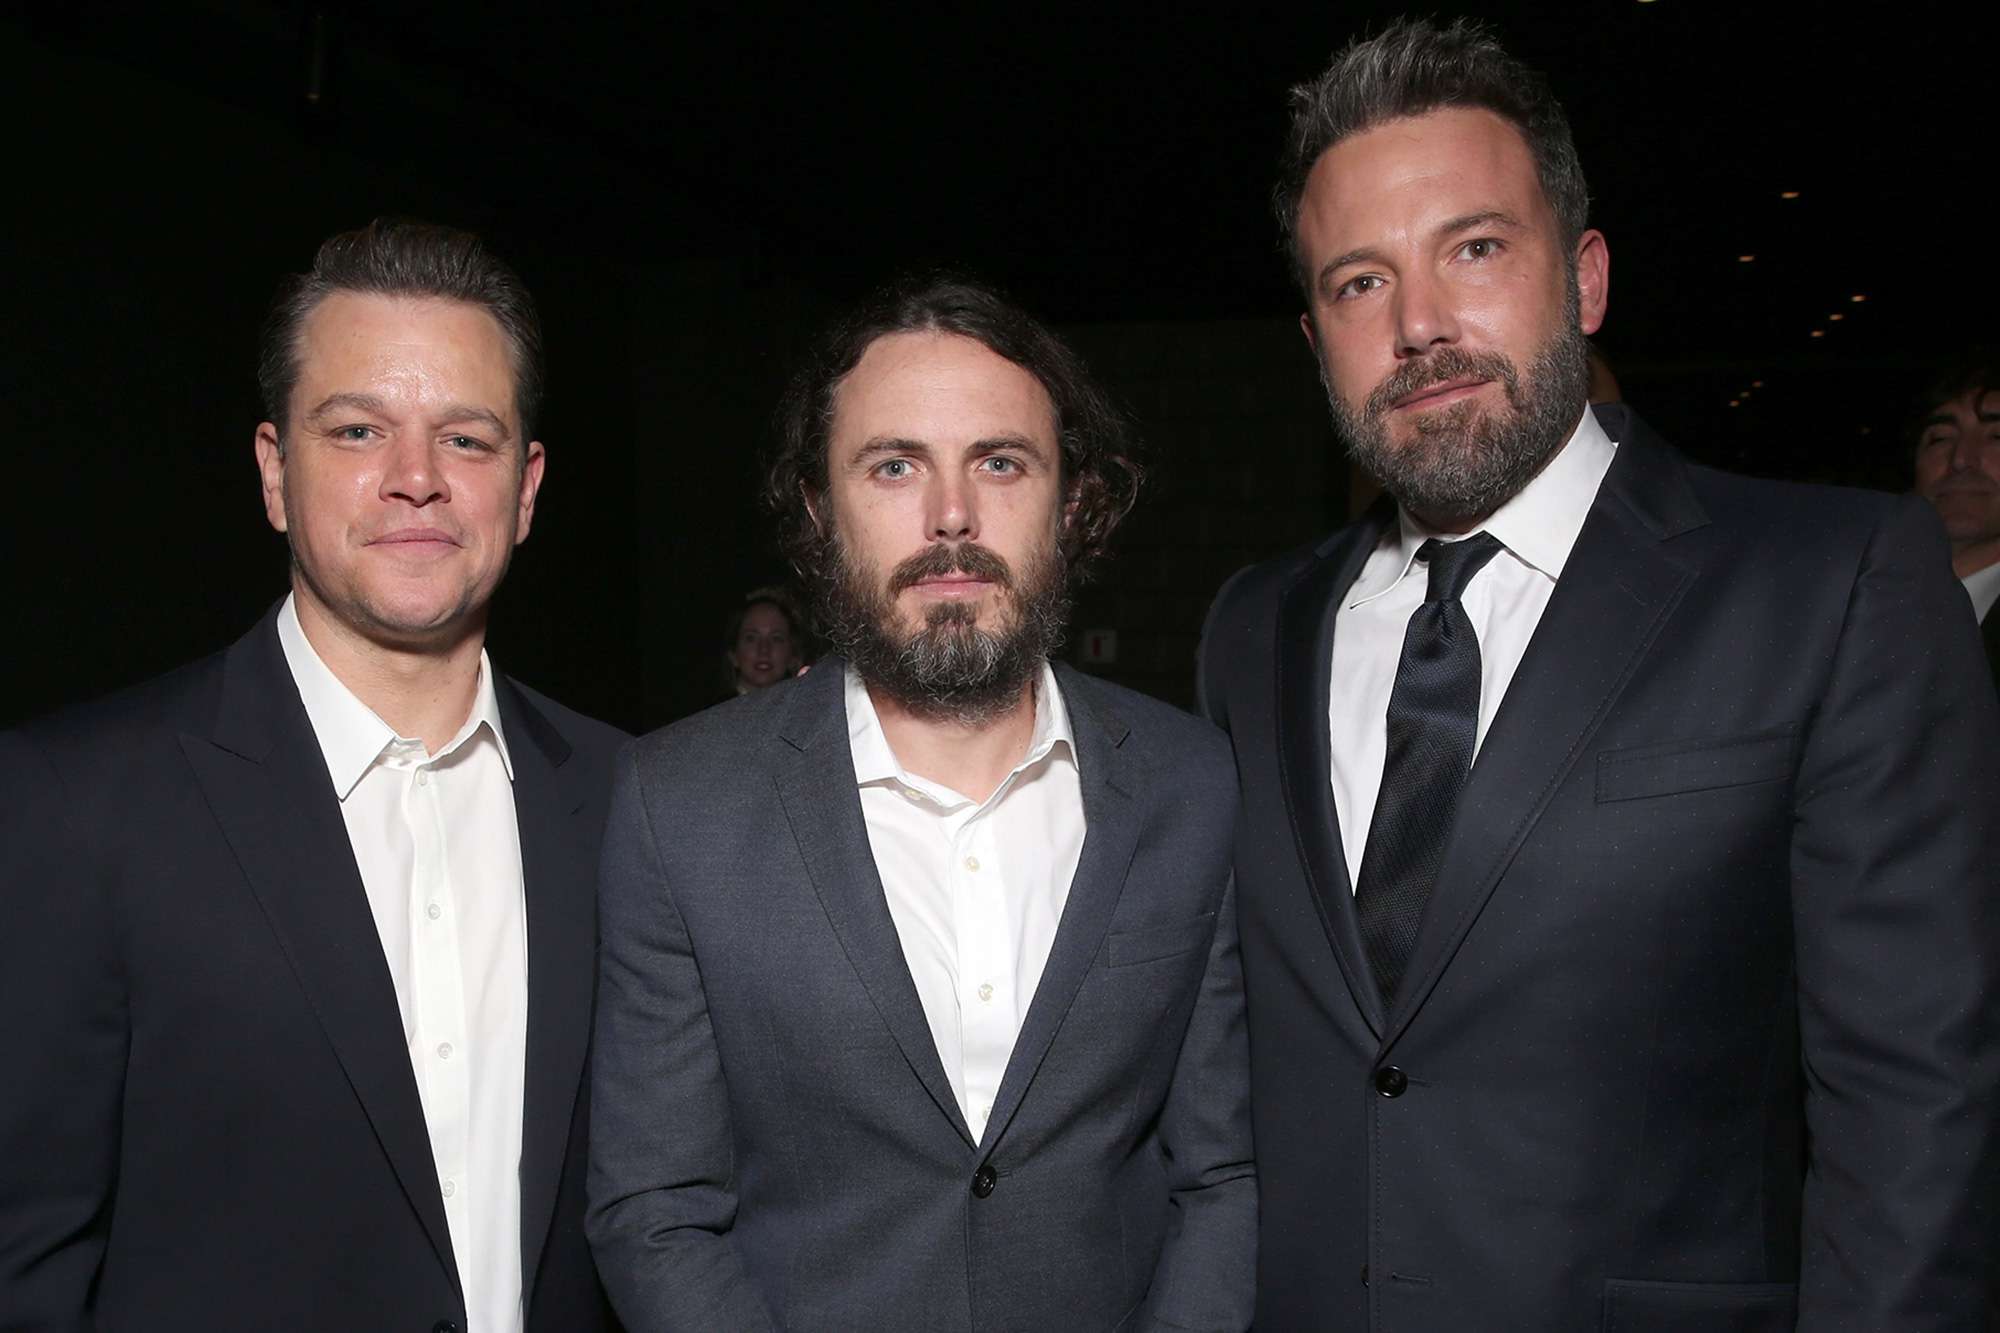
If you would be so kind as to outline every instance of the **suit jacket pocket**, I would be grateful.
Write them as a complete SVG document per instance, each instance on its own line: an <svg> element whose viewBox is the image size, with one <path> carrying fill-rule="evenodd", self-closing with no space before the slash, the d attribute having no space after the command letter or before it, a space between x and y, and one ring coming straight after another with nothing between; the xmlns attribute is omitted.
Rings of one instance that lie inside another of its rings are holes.
<svg viewBox="0 0 2000 1333"><path fill-rule="evenodd" d="M1644 1281L1611 1279L1605 1283L1603 1333L1791 1333L1797 1323L1797 1284L1717 1284Z"/></svg>
<svg viewBox="0 0 2000 1333"><path fill-rule="evenodd" d="M1730 738L1672 743L1601 752L1597 759L1596 800L1601 803L1677 794L1780 780L1791 776L1796 760L1799 727L1794 723L1777 729Z"/></svg>
<svg viewBox="0 0 2000 1333"><path fill-rule="evenodd" d="M1211 938L1215 925L1215 913L1210 912L1191 919L1136 930L1108 933L1105 943L1105 964L1111 967L1127 966L1176 956L1207 944Z"/></svg>

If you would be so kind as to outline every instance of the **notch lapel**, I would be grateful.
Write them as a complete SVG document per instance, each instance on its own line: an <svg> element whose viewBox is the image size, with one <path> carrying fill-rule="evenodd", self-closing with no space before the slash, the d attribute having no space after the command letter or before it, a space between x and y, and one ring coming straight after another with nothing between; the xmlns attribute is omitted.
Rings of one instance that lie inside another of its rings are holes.
<svg viewBox="0 0 2000 1333"><path fill-rule="evenodd" d="M404 1039L394 987L325 762L279 646L273 613L228 652L213 736L182 735L181 744L205 797L442 1265L458 1290L459 1281L419 1096Z"/></svg>
<svg viewBox="0 0 2000 1333"><path fill-rule="evenodd" d="M595 932L595 863L581 812L587 802L586 775L568 762L572 748L544 715L505 676L496 679L496 695L515 767L513 786L527 924L527 1014L520 1176L523 1307L532 1308L534 1280L548 1236L570 1138L588 1042L593 999Z"/></svg>
<svg viewBox="0 0 2000 1333"><path fill-rule="evenodd" d="M1284 592L1276 621L1275 661L1279 767L1284 805L1289 814L1303 877L1355 1005L1372 1034L1380 1035L1384 1021L1381 1001L1360 934L1331 785L1330 690L1333 643L1338 606L1394 516L1393 504L1384 502L1329 541Z"/></svg>
<svg viewBox="0 0 2000 1333"><path fill-rule="evenodd" d="M791 687L779 724L779 739L791 750L778 763L774 780L806 871L844 953L917 1079L969 1148L975 1144L943 1068L890 912L867 836L848 739L844 695L845 663L829 656Z"/></svg>
<svg viewBox="0 0 2000 1333"><path fill-rule="evenodd" d="M1100 950L1136 849L1140 823L1135 766L1122 748L1130 729L1092 697L1085 677L1060 664L1055 671L1076 739L1086 835L1050 952L1009 1057L984 1134L981 1149L990 1152L1013 1117Z"/></svg>
<svg viewBox="0 0 2000 1333"><path fill-rule="evenodd" d="M1421 1006L1559 785L1578 759L1697 573L1665 552L1663 541L1706 522L1678 457L1639 423L1622 417L1605 420L1607 432L1623 442L1469 774L1413 955L1383 1038L1392 1043Z"/></svg>

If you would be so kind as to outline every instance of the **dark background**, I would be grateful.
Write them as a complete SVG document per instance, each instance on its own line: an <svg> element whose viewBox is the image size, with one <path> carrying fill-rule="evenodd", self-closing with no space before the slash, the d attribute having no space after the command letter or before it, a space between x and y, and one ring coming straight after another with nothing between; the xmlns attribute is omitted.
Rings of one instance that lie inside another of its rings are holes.
<svg viewBox="0 0 2000 1333"><path fill-rule="evenodd" d="M1325 532L1347 515L1350 489L1302 342L1266 202L1290 85L1315 75L1335 47L1399 11L1392 5L1010 7L831 11L686 5L648 9L214 2L156 6L32 3L0 11L9 151L0 401L7 449L0 724L109 689L227 644L284 589L284 546L261 518L252 463L254 334L279 274L303 268L320 238L388 212L477 228L522 271L544 308L551 367L548 485L493 622L496 660L561 699L632 728L654 725L719 697L722 622L744 590L782 574L753 494L770 409L791 357L820 319L895 267L943 260L984 272L1069 333L1142 424L1155 476L1102 579L1080 599L1076 629L1118 632L1112 676L1184 703L1202 608L1231 569ZM1895 5L1837 22L1823 6L1602 2L1467 7L1550 77L1568 107L1613 258L1611 315L1599 342L1639 411L1697 457L1755 473L1898 487L1907 480L1900 421L1926 365L1993 331L1994 6Z"/></svg>

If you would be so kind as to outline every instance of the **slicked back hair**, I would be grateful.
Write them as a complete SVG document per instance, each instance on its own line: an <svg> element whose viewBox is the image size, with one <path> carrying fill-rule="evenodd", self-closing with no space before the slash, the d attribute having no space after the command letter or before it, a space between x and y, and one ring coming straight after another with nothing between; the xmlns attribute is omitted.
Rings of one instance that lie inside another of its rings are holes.
<svg viewBox="0 0 2000 1333"><path fill-rule="evenodd" d="M1446 109L1484 109L1512 123L1524 136L1567 247L1573 247L1588 225L1588 189L1566 117L1543 76L1506 52L1486 26L1463 18L1442 29L1426 20L1398 20L1373 38L1352 40L1319 78L1290 90L1292 117L1272 205L1296 279L1310 300L1310 281L1297 232L1306 179L1325 152L1343 140L1386 123Z"/></svg>
<svg viewBox="0 0 2000 1333"><path fill-rule="evenodd" d="M934 332L968 337L1035 376L1053 403L1060 446L1062 491L1074 509L1059 544L1071 577L1082 578L1106 548L1111 533L1133 506L1143 473L1130 425L1072 349L1049 329L991 287L950 272L906 276L878 290L824 333L795 373L780 402L776 423L776 444L766 476L764 500L777 517L782 549L808 587L826 579L829 534L814 517L830 485L828 452L836 392L876 340L898 333Z"/></svg>
<svg viewBox="0 0 2000 1333"><path fill-rule="evenodd" d="M258 381L266 418L277 427L280 446L284 441L291 396L300 375L300 339L305 321L323 299L340 292L459 301L482 308L498 322L510 348L522 450L533 437L543 391L542 332L533 299L517 274L470 232L414 220L379 218L360 229L331 236L318 249L310 271L285 277L266 319L260 343Z"/></svg>

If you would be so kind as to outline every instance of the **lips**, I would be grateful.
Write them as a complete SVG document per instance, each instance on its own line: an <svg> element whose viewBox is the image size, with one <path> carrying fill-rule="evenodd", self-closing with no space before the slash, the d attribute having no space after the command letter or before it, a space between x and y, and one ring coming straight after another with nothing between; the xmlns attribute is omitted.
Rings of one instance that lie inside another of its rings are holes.
<svg viewBox="0 0 2000 1333"><path fill-rule="evenodd" d="M460 544L455 536L442 530L433 528L409 528L381 534L371 538L368 544L375 546L406 546L415 547L429 545L456 546Z"/></svg>
<svg viewBox="0 0 2000 1333"><path fill-rule="evenodd" d="M1462 390L1475 388L1490 381L1482 377L1468 376L1455 378L1430 384L1393 400L1391 408L1399 410L1425 407L1433 401Z"/></svg>

